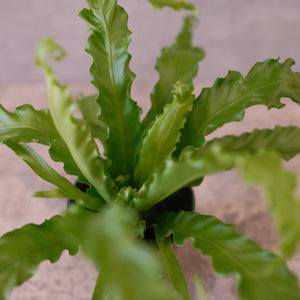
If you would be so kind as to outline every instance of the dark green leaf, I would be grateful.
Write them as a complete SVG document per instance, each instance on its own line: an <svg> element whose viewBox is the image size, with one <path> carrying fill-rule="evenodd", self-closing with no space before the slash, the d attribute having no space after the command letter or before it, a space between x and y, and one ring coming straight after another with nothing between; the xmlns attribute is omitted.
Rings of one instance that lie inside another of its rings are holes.
<svg viewBox="0 0 300 300"><path fill-rule="evenodd" d="M18 144L8 140L5 144L12 149L20 158L24 160L27 165L40 177L46 181L51 183L57 186L62 193L68 198L73 199L80 205L84 206L93 210L97 210L101 208L104 202L101 198L94 198L76 188L71 182L61 175L47 164L33 149L26 145Z"/></svg>
<svg viewBox="0 0 300 300"><path fill-rule="evenodd" d="M8 139L18 143L26 143L35 142L50 146L49 152L52 159L55 161L64 163L64 168L67 173L83 178L81 173L73 159L65 143L60 136L55 127L49 112L46 108L38 111L34 109L31 105L24 105L16 108L15 112L9 112L0 104L0 142L3 143Z"/></svg>
<svg viewBox="0 0 300 300"><path fill-rule="evenodd" d="M5 234L0 239L0 299L2 300L7 299L11 290L15 287L20 285L27 280L32 277L41 262L45 260L49 260L53 263L59 259L64 250L68 250L70 255L75 255L78 250L78 242L69 232L67 225L63 217L59 216L54 216L54 217L40 225L28 224L21 228Z"/></svg>
<svg viewBox="0 0 300 300"><path fill-rule="evenodd" d="M232 273L234 274L238 285L238 293L241 300L280 300L284 299L295 300L300 300L300 293L297 278L291 273L283 262L281 258L272 254L268 251L261 249L259 245L254 242L244 235L239 235L236 229L233 225L226 225L214 217L202 215L194 212L180 212L176 213L161 214L155 217L150 221L157 226L156 234L160 237L174 233L174 242L178 245L182 246L185 239L189 239L193 242L194 248L199 249L203 254L211 257L213 267L218 274L222 276L227 276Z"/></svg>
<svg viewBox="0 0 300 300"><path fill-rule="evenodd" d="M128 16L124 9L117 5L117 0L87 0L90 10L86 9L82 10L80 14L90 28L90 37L89 37L86 51L91 55L93 62L90 70L92 78L92 82L98 91L99 95L97 102L100 108L100 120L107 126L109 135L104 146L105 150L105 154L111 161L111 173L114 178L119 174L126 175L132 175L136 152L138 145L142 127L139 119L141 111L136 104L130 97L131 85L135 75L130 71L129 66L130 56L127 51L130 40L130 32L127 28L127 22Z"/></svg>
<svg viewBox="0 0 300 300"><path fill-rule="evenodd" d="M246 151L252 153L254 153L260 149L275 150L284 160L289 160L293 157L300 152L300 128L292 126L286 127L277 126L273 129L267 129L259 130L257 129L249 133L245 133L240 136L231 135L220 138L216 138L212 140L207 143L207 147L209 147L215 143L219 144L224 150L234 152Z"/></svg>
<svg viewBox="0 0 300 300"><path fill-rule="evenodd" d="M142 123L147 126L154 120L157 115L163 113L163 106L173 101L172 90L174 85L178 80L189 85L192 84L193 79L197 76L198 70L198 64L204 57L204 51L200 48L192 46L192 32L196 22L195 18L191 16L185 18L182 30L177 37L173 45L167 48L163 48L160 56L157 61L156 68L159 74L159 80L155 86L151 94L151 98L152 106Z"/></svg>
<svg viewBox="0 0 300 300"><path fill-rule="evenodd" d="M158 115L156 118L145 131L144 135L142 139L142 144L138 154L138 161L135 170L135 182L139 188L155 170L160 167L166 158L170 157L176 148L176 144L179 142L181 133L179 131L183 128L186 121L186 115L192 108L195 97L192 93L193 91L193 87L177 82L174 87L173 94L174 99L172 103L166 105L162 114Z"/></svg>
<svg viewBox="0 0 300 300"><path fill-rule="evenodd" d="M100 113L100 109L99 106L96 101L98 97L96 95L92 95L87 97L81 96L77 99L77 103L82 114L84 119L86 122L90 130L93 137L98 139L104 144L106 140L108 135L107 128L103 123L98 117Z"/></svg>
<svg viewBox="0 0 300 300"><path fill-rule="evenodd" d="M294 62L292 59L288 59L283 63L279 63L279 60L269 59L265 61L255 64L244 79L240 72L230 71L226 78L218 78L212 87L203 89L199 97L195 100L193 109L189 116L185 127L183 131L181 142L178 148L182 150L185 146L192 145L196 147L202 147L205 142L204 137L223 125L228 122L243 120L245 108L253 105L260 104L266 105L269 109L274 107L279 108L285 106L279 101L283 97L290 97L295 103L300 103L300 77L299 73L295 73L290 69Z"/></svg>

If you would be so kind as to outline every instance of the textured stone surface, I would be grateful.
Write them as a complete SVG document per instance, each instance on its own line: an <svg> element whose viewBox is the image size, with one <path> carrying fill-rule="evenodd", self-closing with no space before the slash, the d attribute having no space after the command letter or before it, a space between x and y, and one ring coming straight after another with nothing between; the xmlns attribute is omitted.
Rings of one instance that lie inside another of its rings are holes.
<svg viewBox="0 0 300 300"><path fill-rule="evenodd" d="M249 187L241 182L236 171L229 171L205 178L203 184L195 190L197 202L197 211L202 213L215 215L225 222L237 224L240 232L247 234L252 238L261 243L264 248L270 248L276 251L276 235L270 217L265 211L262 199L258 190ZM0 150L0 192L0 234L21 226L28 222L41 223L44 219L60 213L65 209L66 202L62 200L46 199L30 199L30 195L36 190L49 189L49 185L36 177L27 166L8 149L1 145ZM55 298L61 300L87 300L91 298L96 274L92 267L81 257L69 257L65 252L62 259L53 266L48 261L41 264L35 276L21 287L15 289L9 300L51 300ZM235 288L232 278L222 279L218 278L213 274L209 259L200 256L198 252L192 249L189 242L185 247L175 250L189 279L196 272L201 274L203 281L211 296L211 300L235 300L234 292ZM285 125L298 123L300 110L298 106L289 103L282 111L271 110L266 117L266 109L258 107L249 109L245 119L242 123L232 123L217 131L216 135L232 133L239 133L245 130L252 130L254 126L262 128L267 127L273 127L276 123ZM0 89L0 103L11 109L25 102L31 103L34 107L39 108L47 106L46 94L44 86L38 85L17 85ZM136 86L134 90L134 99L140 99L142 107L146 107L147 96L145 92L150 90L150 86ZM300 259L296 256L288 264L300 278ZM286 166L300 173L300 159L294 159ZM77 85L72 88L73 93L77 94L80 90L88 92L92 90L90 86L84 85ZM47 154L46 148L39 148L46 158Z"/></svg>

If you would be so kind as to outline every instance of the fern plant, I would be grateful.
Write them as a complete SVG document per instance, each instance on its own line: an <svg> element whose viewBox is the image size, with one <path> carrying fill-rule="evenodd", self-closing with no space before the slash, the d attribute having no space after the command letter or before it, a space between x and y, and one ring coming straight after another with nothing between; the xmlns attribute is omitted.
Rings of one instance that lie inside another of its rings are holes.
<svg viewBox="0 0 300 300"><path fill-rule="evenodd" d="M42 39L37 45L36 62L44 71L49 97L49 109L36 110L30 105L24 105L11 112L0 106L0 142L12 149L40 177L56 187L52 190L34 192L35 197L73 199L76 204L69 207L64 215L57 215L39 225L31 224L7 233L0 238L0 299L8 299L10 291L32 277L38 266L44 260L57 261L65 249L73 256L81 249L94 263L99 273L92 299L190 299L186 281L173 249L172 242L181 247L187 238L201 254L210 256L215 272L222 276L235 275L238 297L244 300L300 300L298 281L284 263L296 251L300 236L299 202L295 196L296 176L283 168L281 161L290 159L300 153L300 128L292 126L258 130L237 136L226 136L209 140L206 136L229 122L242 121L246 109L254 105L264 105L268 108L283 108L281 97L287 97L300 104L300 74L292 71L293 60L269 59L256 63L245 77L237 71L230 71L225 78L218 78L211 87L204 88L198 96L194 96L192 83L198 72L198 64L204 57L204 51L192 44L192 32L197 20L197 10L193 5L182 0L149 0L155 7L169 6L177 10L184 9L190 10L192 14L184 19L183 27L172 46L163 49L155 67L160 77L151 94L151 108L141 121L141 110L131 97L131 85L135 76L129 69L130 56L127 51L130 40L130 32L127 27L127 12L114 0L87 0L88 6L79 13L90 29L86 50L92 59L91 80L97 91L97 95L83 96L74 100L67 87L59 83L49 63L50 59L60 60L65 55L64 50L51 38ZM225 224L215 217L167 206L162 210L157 208L175 194L184 209L187 199L177 191L200 184L205 176L234 168L239 169L245 182L264 188L267 198L267 205L277 225L281 239L279 255L272 254L244 235L240 235L234 225ZM28 144L34 142L49 146L49 155L53 161L63 163L66 174L75 175L87 189L81 190L54 169ZM153 230L155 237L155 245L145 241L146 233ZM76 106L80 109L82 118L73 117ZM96 141L100 141L105 149L101 154ZM164 273L169 279L169 284L160 278Z"/></svg>

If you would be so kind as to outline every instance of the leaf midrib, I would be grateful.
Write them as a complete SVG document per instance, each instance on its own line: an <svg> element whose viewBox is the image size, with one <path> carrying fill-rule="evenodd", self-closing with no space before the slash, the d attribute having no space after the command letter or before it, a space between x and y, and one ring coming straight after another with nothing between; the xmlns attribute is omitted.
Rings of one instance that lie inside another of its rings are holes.
<svg viewBox="0 0 300 300"><path fill-rule="evenodd" d="M271 83L265 84L253 89L249 89L248 92L243 95L240 96L235 98L229 103L220 108L212 114L202 126L200 126L193 136L200 136L198 135L202 132L204 132L204 130L210 122L211 120L215 118L215 116L237 103L239 100L240 99L247 96L253 92L266 87L278 84L285 81L290 81L290 79L288 78L283 78L283 79L276 81L272 81Z"/></svg>
<svg viewBox="0 0 300 300"><path fill-rule="evenodd" d="M23 258L28 256L32 254L37 252L41 252L44 249L49 247L50 246L57 244L61 241L68 239L66 238L72 234L68 234L68 235L63 236L53 241L47 243L42 246L35 249L29 250L28 250L24 253L23 254L18 256L14 259L7 263L3 265L0 265L0 270L2 270L16 263ZM63 251L67 249L70 250L66 247L61 251ZM50 260L50 258L45 259L48 260Z"/></svg>
<svg viewBox="0 0 300 300"><path fill-rule="evenodd" d="M176 231L174 226L173 227L173 231L182 235L186 238L194 237L197 239L202 240L216 248L223 252L225 256L227 256L233 260L240 268L244 270L246 274L248 274L251 278L255 279L258 278L257 273L253 272L238 259L230 254L229 250L228 250L224 247L222 247L217 243L202 236L194 232L193 231L193 235L191 235L191 232L184 231L184 229L180 227L176 227ZM232 271L228 273L234 272L241 273L241 272L237 270L238 271ZM169 230L169 227L166 227L165 230ZM205 254L211 257L213 256L209 254L208 254ZM239 238L243 236L238 236ZM194 242L193 239L192 242ZM252 240L247 240L250 241Z"/></svg>
<svg viewBox="0 0 300 300"><path fill-rule="evenodd" d="M114 98L117 105L117 110L119 117L114 120L117 120L119 132L120 134L119 138L121 141L118 145L123 148L123 151L119 151L119 155L122 155L124 152L123 159L123 164L119 167L122 167L122 173L125 173L127 168L127 163L126 159L128 156L128 148L126 147L122 147L122 145L127 145L126 138L126 134L124 130L125 126L124 125L124 121L122 111L120 104L118 100L118 93L116 85L115 76L113 70L112 58L112 54L111 37L110 37L108 25L106 17L104 14L103 4L102 6L101 0L98 1L102 20L103 19L103 26L108 43L108 57L109 75L113 89Z"/></svg>
<svg viewBox="0 0 300 300"><path fill-rule="evenodd" d="M244 265L238 260L231 256L228 250L224 249L224 250L213 243L213 241L208 240L204 238L199 237L198 235L193 235L196 237L200 240L202 240L212 245L217 248L230 258L246 272L244 274L240 271L232 271L228 273L237 273L238 273L244 277L250 278L254 282L258 285L266 287L266 286L270 286L270 291L271 289L272 291L271 286L272 288L274 284L270 283L270 280L267 280L266 276L260 276L261 273L256 272L252 272L248 267ZM212 259L212 255L208 254L205 254L211 257ZM240 285L241 283L237 281L237 284ZM226 273L227 276L229 274L227 273Z"/></svg>
<svg viewBox="0 0 300 300"><path fill-rule="evenodd" d="M202 240L223 252L225 256L227 256L231 258L241 269L245 271L245 272L244 274L238 270L229 272L230 273L238 273L242 275L242 276L246 276L245 275L245 273L249 276L247 277L250 278L254 281L261 285L265 286L269 284L269 281L264 277L259 276L258 272L253 272L239 260L235 258L231 255L227 249L223 249L223 248L219 246L214 242L198 235L196 234L191 235L190 233L188 234L182 230L181 229L175 231L183 235L185 239L187 238L191 239L191 237L194 237L200 240ZM213 260L213 256L207 253L204 255L210 256ZM165 230L169 230L169 228L165 228ZM226 272L226 275L228 275L228 272ZM192 240L192 241L194 245L194 241ZM201 249L197 248L198 249L202 251Z"/></svg>
<svg viewBox="0 0 300 300"><path fill-rule="evenodd" d="M237 259L229 253L229 251L223 247L219 246L218 244L213 241L206 238L200 236L196 234L194 234L193 237L195 237L200 240L202 240L216 248L220 250L224 255L228 257L233 261L242 269L252 277L254 277L257 275L252 275L252 273L246 266L245 267L241 261ZM187 236L185 232L184 231L176 230L176 232L183 234L186 236ZM207 255L212 257L212 255L206 254ZM236 271L234 271L240 273L242 272Z"/></svg>

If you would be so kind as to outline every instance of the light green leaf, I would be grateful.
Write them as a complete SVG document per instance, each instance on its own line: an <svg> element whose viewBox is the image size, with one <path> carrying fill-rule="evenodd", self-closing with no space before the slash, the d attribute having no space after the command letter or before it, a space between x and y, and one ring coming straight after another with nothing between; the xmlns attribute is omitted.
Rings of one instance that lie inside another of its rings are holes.
<svg viewBox="0 0 300 300"><path fill-rule="evenodd" d="M83 117L87 124L91 132L92 137L98 139L104 144L108 136L107 127L103 123L98 117L100 113L100 109L99 106L96 101L97 100L97 96L96 95L92 95L87 97L80 95L78 99L76 99L76 101L83 116Z"/></svg>
<svg viewBox="0 0 300 300"><path fill-rule="evenodd" d="M102 282L102 277L100 274L97 279L92 298L92 300L97 300L104 299L105 293L105 284L106 284L103 280Z"/></svg>
<svg viewBox="0 0 300 300"><path fill-rule="evenodd" d="M43 191L37 191L33 193L31 197L44 198L68 198L61 190L57 189L51 189L53 190Z"/></svg>
<svg viewBox="0 0 300 300"><path fill-rule="evenodd" d="M166 158L170 157L176 148L176 144L179 142L181 133L179 131L183 128L186 121L186 115L192 108L195 97L192 93L193 91L193 87L177 82L174 87L173 94L174 99L173 102L165 106L162 114L157 116L155 120L146 130L142 139L142 145L138 155L138 160L134 175L136 185L140 187L155 170L160 167Z"/></svg>
<svg viewBox="0 0 300 300"><path fill-rule="evenodd" d="M48 56L60 51L60 46L52 39L48 38L39 42L37 49L37 56L36 60L43 69L46 78L49 98L51 116L57 130L67 146L73 159L83 175L88 181L106 201L112 202L114 198L113 183L110 177L105 174L104 167L104 163L99 154L97 146L91 136L91 133L83 120L74 118L73 115L75 108L75 104L66 86L63 86L58 83L54 74L44 57L48 50Z"/></svg>
<svg viewBox="0 0 300 300"><path fill-rule="evenodd" d="M57 128L68 147L74 160L78 166L82 173L89 183L93 185L101 197L107 201L113 201L114 197L113 187L113 183L109 177L105 174L104 163L100 156L96 145L91 137L88 129L83 121L73 118L74 107L72 98L66 88L59 85L53 81L48 83L48 88L50 104L50 110L55 124Z"/></svg>
<svg viewBox="0 0 300 300"><path fill-rule="evenodd" d="M163 113L163 107L172 101L172 90L175 83L179 81L189 85L192 84L193 79L197 76L198 70L198 64L204 57L204 52L201 48L195 47L192 44L193 29L196 23L195 17L190 16L185 18L183 27L181 31L178 35L173 45L167 48L163 48L161 52L161 56L157 59L156 68L159 74L159 80L155 86L151 94L151 99L152 105L143 122L146 127L154 120L157 115Z"/></svg>
<svg viewBox="0 0 300 300"><path fill-rule="evenodd" d="M246 154L237 159L237 166L241 169L244 179L251 184L256 185L263 188L266 195L268 207L274 217L279 229L281 236L281 250L283 257L291 256L297 249L300 238L300 202L295 196L295 192L297 184L297 175L286 171L282 167L281 161L276 153L272 152L259 151L257 154L253 155Z"/></svg>
<svg viewBox="0 0 300 300"><path fill-rule="evenodd" d="M9 294L13 288L20 285L33 276L41 262L45 260L49 260L53 263L59 259L64 250L68 250L70 255L75 255L78 251L78 242L69 232L64 218L60 216L53 216L50 220L46 220L42 225L29 224L19 229L7 233L0 238L0 300L8 299Z"/></svg>
<svg viewBox="0 0 300 300"><path fill-rule="evenodd" d="M193 212L182 212L177 213L159 214L150 221L158 227L156 233L158 237L167 236L173 233L174 242L178 245L182 246L185 239L189 239L193 242L194 248L199 249L203 254L211 257L213 267L218 274L222 276L227 276L233 273L235 277L238 287L238 293L241 300L280 300L284 299L295 300L300 300L300 293L297 278L288 269L280 257L272 254L268 251L261 249L259 245L254 242L244 235L239 235L234 225L226 225L214 217L203 215Z"/></svg>
<svg viewBox="0 0 300 300"><path fill-rule="evenodd" d="M137 105L130 97L132 82L135 76L129 69L130 56L127 51L130 40L130 32L127 28L127 22L128 16L124 9L117 5L117 0L87 0L90 9L83 9L80 14L90 28L90 37L89 37L86 51L91 55L93 62L90 70L92 78L92 82L98 91L99 95L97 101L100 108L100 113L99 118L108 128L109 136L104 145L106 157L110 159L111 165L110 172L114 178L120 175L132 175L136 152L139 142L139 138L142 131L142 127L139 119L141 112Z"/></svg>
<svg viewBox="0 0 300 300"><path fill-rule="evenodd" d="M26 143L35 142L50 146L49 152L52 159L57 162L63 162L65 171L69 174L75 175L83 179L83 177L72 157L65 143L60 136L54 125L49 112L46 108L38 111L34 109L31 105L23 105L19 107L18 106L14 112L7 111L0 103L0 143L4 143L8 139L18 143Z"/></svg>
<svg viewBox="0 0 300 300"><path fill-rule="evenodd" d="M200 300L210 300L209 296L208 295L207 291L203 283L201 278L200 278L199 274L194 274L193 277L193 282L195 290L197 295L197 299Z"/></svg>
<svg viewBox="0 0 300 300"><path fill-rule="evenodd" d="M173 9L178 11L179 10L185 9L188 10L195 12L196 15L198 15L198 12L195 6L191 3L189 3L183 0L148 0L152 5L154 8L158 8L160 9L167 6L173 8Z"/></svg>
<svg viewBox="0 0 300 300"><path fill-rule="evenodd" d="M235 165L234 157L232 154L222 151L221 147L215 144L206 151L202 151L192 148L184 149L177 161L171 158L167 159L155 173L144 183L131 203L137 210L145 211L149 209L154 205L158 203L177 191L182 188L189 185L207 175L213 174L222 171L232 169Z"/></svg>
<svg viewBox="0 0 300 300"><path fill-rule="evenodd" d="M48 59L51 58L54 60L59 61L63 59L66 55L66 51L57 43L55 41L52 37L48 37L38 42L36 46L36 50L35 61L36 65L45 67L50 73L51 69L50 67L47 63Z"/></svg>
<svg viewBox="0 0 300 300"><path fill-rule="evenodd" d="M226 170L236 167L241 169L247 182L258 185L263 188L267 196L267 205L275 220L281 235L281 248L283 256L290 256L295 251L300 239L300 204L294 195L296 186L296 176L284 170L281 165L279 157L276 153L269 151L258 151L254 153L247 152L247 149L233 152L225 151L215 142L201 150L190 148L184 149L177 161L170 159L166 160L162 167L149 178L140 189L134 199L132 200L131 205L142 211L147 210L167 197L180 189L205 176Z"/></svg>
<svg viewBox="0 0 300 300"><path fill-rule="evenodd" d="M281 97L288 97L297 103L300 103L300 77L299 73L295 73L290 69L294 62L292 59L288 59L283 63L279 63L279 60L269 59L267 61L256 63L245 78L238 72L230 71L226 78L218 78L212 87L203 89L199 97L195 100L193 109L189 116L185 127L183 131L181 142L178 148L180 150L189 145L197 147L202 147L205 143L205 136L209 134L226 123L234 121L241 121L244 116L245 108L259 104L265 105L269 108L281 108L285 105L280 102Z"/></svg>
<svg viewBox="0 0 300 300"><path fill-rule="evenodd" d="M190 300L190 298L187 284L186 279L183 272L180 264L179 263L173 248L171 237L164 237L160 238L157 238L156 241L159 248L164 261L165 268L169 278L173 286L175 291L180 295L182 300Z"/></svg>
<svg viewBox="0 0 300 300"><path fill-rule="evenodd" d="M252 153L254 153L260 149L275 150L283 159L288 160L292 159L296 154L300 153L300 128L292 126L285 127L277 126L273 129L266 129L260 130L256 129L252 132L242 134L241 136L237 136L231 135L220 138L216 138L208 142L206 147L210 147L214 143L221 145L222 149L233 152L246 151Z"/></svg>
<svg viewBox="0 0 300 300"><path fill-rule="evenodd" d="M291 126L287 127L276 126L273 130L268 129L260 130L255 130L250 133L245 133L239 137L233 136L226 136L222 138L216 138L209 142L205 147L209 147L215 143L221 145L223 150L229 151L237 154L237 159L236 164L242 170L245 180L252 184L260 186L264 189L268 199L269 199L268 206L274 216L282 237L281 246L283 256L290 256L296 250L298 242L300 238L300 204L294 194L296 187L297 178L294 174L286 172L282 167L278 154L284 159L289 160L300 152L300 128ZM276 154L270 151L266 152L261 150L271 150L276 151ZM244 152L246 154L239 155Z"/></svg>
<svg viewBox="0 0 300 300"><path fill-rule="evenodd" d="M126 208L111 207L111 208L102 210L100 214L92 214L85 212L85 215L78 216L77 211L74 215L73 221L74 229L79 236L82 246L83 251L92 259L100 273L94 293L93 299L105 299L109 300L118 299L127 300L140 299L151 300L155 299L166 300L177 299L169 293L160 277L162 273L160 262L156 251L142 241L137 239L138 227L138 217L134 212Z"/></svg>
<svg viewBox="0 0 300 300"><path fill-rule="evenodd" d="M18 144L8 140L5 144L12 149L37 175L46 181L51 183L57 186L62 193L68 198L75 200L78 205L84 206L93 210L99 210L103 206L104 202L101 198L94 198L76 188L72 183L58 173L45 162L33 149L26 145Z"/></svg>

